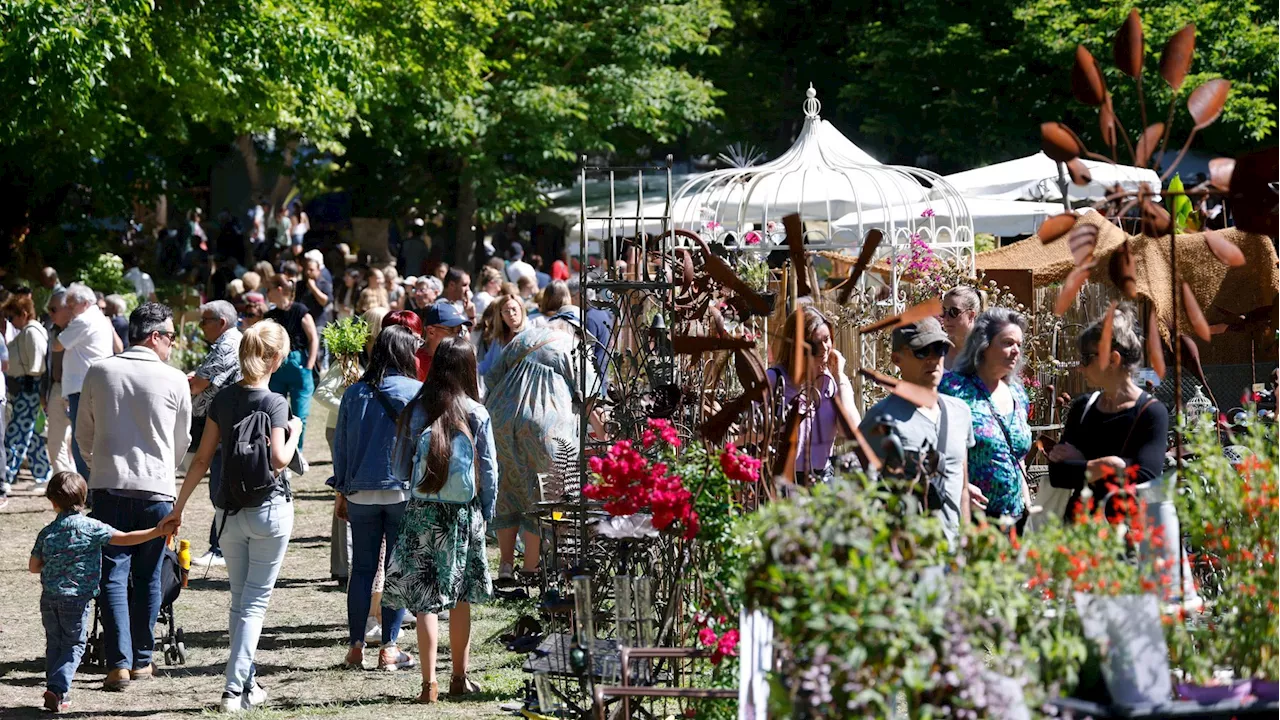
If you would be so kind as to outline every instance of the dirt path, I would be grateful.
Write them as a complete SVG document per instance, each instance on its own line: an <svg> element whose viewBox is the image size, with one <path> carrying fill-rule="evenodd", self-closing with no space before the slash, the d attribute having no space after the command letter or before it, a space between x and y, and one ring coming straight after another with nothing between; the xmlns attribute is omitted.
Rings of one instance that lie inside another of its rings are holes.
<svg viewBox="0 0 1280 720"><path fill-rule="evenodd" d="M267 709L253 713L251 717L300 717L383 718L387 716L474 719L505 716L497 706L520 695L525 675L519 670L521 658L506 651L496 639L514 619L515 608L493 605L474 608L471 676L487 691L469 702L444 701L434 707L413 705L422 681L418 670L393 673L338 670L346 648L345 590L329 579L329 536L332 495L323 485L331 470L328 448L323 446L324 409L314 405L308 440L310 471L295 482L296 524L281 576L271 600L257 658L261 681L270 693ZM204 570L193 570L192 580L175 604L178 625L185 630L188 658L186 666L160 666L157 678L119 693L102 692L103 669L83 664L74 681L69 716L101 718L176 717L199 715L215 708L221 693L227 650L228 583L225 568L214 568L203 578ZM44 639L39 610L40 578L27 572L27 560L37 532L55 516L46 499L34 493L30 479L16 483L12 500L0 515L0 717L11 720L49 716L39 708L44 685L43 655ZM207 549L207 530L213 512L202 487L188 509L182 536L191 539L195 557ZM439 671L443 694L449 673L447 642L441 646ZM408 627L401 637L401 646L418 657L416 634ZM376 664L376 650L369 650L367 665Z"/></svg>

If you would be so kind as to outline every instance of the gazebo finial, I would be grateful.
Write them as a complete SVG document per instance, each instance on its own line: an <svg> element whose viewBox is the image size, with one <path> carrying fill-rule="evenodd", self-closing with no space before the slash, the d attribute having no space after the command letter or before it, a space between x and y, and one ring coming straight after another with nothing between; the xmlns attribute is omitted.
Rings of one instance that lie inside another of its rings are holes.
<svg viewBox="0 0 1280 720"><path fill-rule="evenodd" d="M803 104L803 109L806 119L817 120L821 109L821 102L816 99L816 91L811 82L805 93L806 99Z"/></svg>

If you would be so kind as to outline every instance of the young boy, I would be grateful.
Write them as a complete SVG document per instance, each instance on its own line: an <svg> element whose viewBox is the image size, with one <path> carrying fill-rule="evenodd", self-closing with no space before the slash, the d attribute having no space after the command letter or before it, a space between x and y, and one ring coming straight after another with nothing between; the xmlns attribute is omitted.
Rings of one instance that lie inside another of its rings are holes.
<svg viewBox="0 0 1280 720"><path fill-rule="evenodd" d="M124 533L81 513L86 503L87 485L83 477L75 472L64 471L54 475L48 484L46 496L58 513L57 518L38 534L29 562L29 571L40 573L43 591L40 602L41 613L46 634L46 690L43 697L45 709L59 713L68 707L71 681L85 651L90 600L98 594L101 570L101 552L104 545L130 546L146 542L165 534L160 527Z"/></svg>

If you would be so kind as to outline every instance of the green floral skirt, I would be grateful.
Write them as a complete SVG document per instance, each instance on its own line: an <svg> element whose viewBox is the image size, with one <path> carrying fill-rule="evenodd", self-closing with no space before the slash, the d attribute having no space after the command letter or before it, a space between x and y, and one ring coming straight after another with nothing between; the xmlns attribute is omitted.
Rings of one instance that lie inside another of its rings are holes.
<svg viewBox="0 0 1280 720"><path fill-rule="evenodd" d="M478 500L467 505L447 504L410 498L402 522L399 537L386 573L383 606L403 608L413 613L437 614L453 607L459 602L484 603L492 597L492 582L487 565L485 537L486 527Z"/></svg>

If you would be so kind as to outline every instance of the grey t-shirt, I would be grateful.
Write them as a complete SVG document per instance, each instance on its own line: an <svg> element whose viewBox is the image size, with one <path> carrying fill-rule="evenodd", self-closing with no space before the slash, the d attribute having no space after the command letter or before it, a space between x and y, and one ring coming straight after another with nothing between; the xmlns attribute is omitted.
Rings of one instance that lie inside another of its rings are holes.
<svg viewBox="0 0 1280 720"><path fill-rule="evenodd" d="M895 395L890 395L868 410L859 428L877 454L883 458L880 440L883 435L878 426L877 419L883 416L890 416L897 424L905 450L916 451L927 445L937 449L945 494L940 511L945 533L950 540L956 537L960 520L960 504L969 449L975 444L970 410L962 400L943 395L938 396L941 412L937 422L919 411L915 405ZM939 442L939 434L945 425L945 442Z"/></svg>

